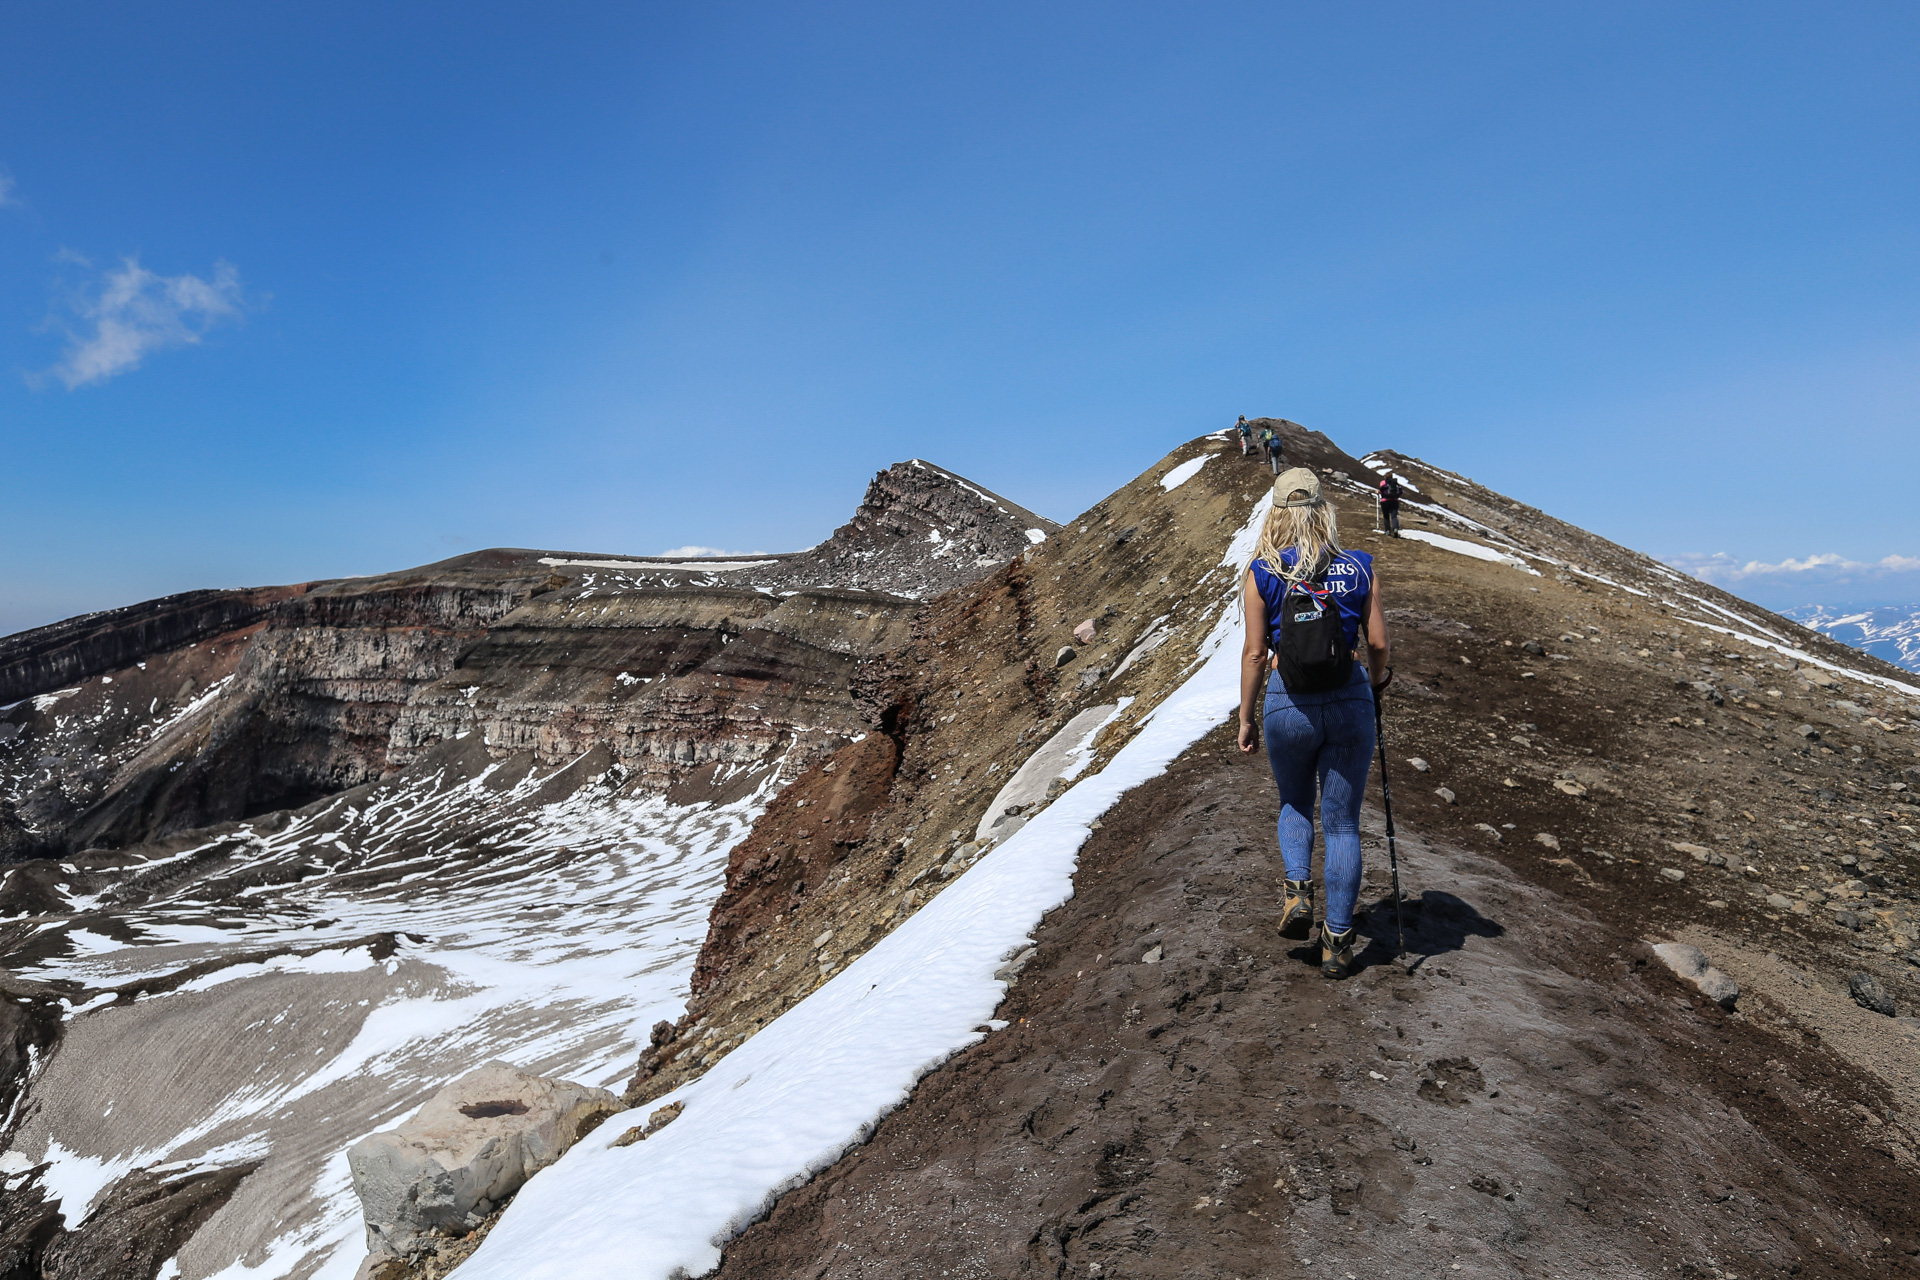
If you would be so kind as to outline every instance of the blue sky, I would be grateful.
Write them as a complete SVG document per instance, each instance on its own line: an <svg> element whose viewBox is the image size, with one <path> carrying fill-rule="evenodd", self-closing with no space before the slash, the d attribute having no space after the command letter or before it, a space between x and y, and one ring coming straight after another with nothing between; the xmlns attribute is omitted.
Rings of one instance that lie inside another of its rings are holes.
<svg viewBox="0 0 1920 1280"><path fill-rule="evenodd" d="M872 470L925 455L1056 518L1080 511L1183 439L1247 413L1293 417L1352 448L1400 447L1656 555L1686 556L1758 600L1920 598L1912 497L1920 413L1920 10L1910 5L667 5L335 3L12 5L0 22L0 408L0 632L175 590L374 572L493 544L650 553L690 543L739 550L805 546L849 514Z"/></svg>

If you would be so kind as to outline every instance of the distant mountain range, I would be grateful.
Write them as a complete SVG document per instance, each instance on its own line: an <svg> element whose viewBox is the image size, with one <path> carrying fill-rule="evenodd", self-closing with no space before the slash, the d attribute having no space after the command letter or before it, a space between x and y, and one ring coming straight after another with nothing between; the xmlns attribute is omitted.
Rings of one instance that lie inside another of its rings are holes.
<svg viewBox="0 0 1920 1280"><path fill-rule="evenodd" d="M1822 605L1809 605L1784 611L1786 615L1833 638L1910 671L1920 672L1920 606L1908 605L1849 611Z"/></svg>

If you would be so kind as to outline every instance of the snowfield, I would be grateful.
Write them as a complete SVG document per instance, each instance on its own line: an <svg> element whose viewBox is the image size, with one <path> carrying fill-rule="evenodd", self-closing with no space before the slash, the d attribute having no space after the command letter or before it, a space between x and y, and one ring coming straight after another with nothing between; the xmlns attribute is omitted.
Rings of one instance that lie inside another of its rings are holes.
<svg viewBox="0 0 1920 1280"><path fill-rule="evenodd" d="M779 787L780 769L771 765L756 792L729 805L673 805L658 797L618 794L613 777L574 787L564 767L503 780L496 766L467 781L434 776L379 789L355 806L341 798L273 833L247 835L246 867L294 867L304 879L267 874L241 919L229 905L196 899L194 885L121 916L136 932L130 942L75 928L67 955L22 971L28 978L77 980L97 989L159 979L195 964L207 971L118 1007L107 992L71 1010L63 1050L42 1066L9 1164L53 1162L44 1180L74 1221L103 1188L130 1169L160 1162L181 1170L265 1161L174 1260L181 1273L231 1280L350 1280L365 1254L364 1226L344 1155L358 1138L402 1121L448 1080L493 1057L617 1092L629 1078L652 1021L678 1016L729 855ZM368 936L396 934L397 948L377 956ZM152 865L189 861L204 852L192 848ZM571 788L565 799L543 802L547 787Z"/></svg>

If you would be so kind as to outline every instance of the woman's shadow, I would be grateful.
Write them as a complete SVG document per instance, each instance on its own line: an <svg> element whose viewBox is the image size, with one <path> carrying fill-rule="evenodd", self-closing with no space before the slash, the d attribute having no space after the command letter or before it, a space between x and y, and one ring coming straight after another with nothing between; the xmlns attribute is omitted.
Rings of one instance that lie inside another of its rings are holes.
<svg viewBox="0 0 1920 1280"><path fill-rule="evenodd" d="M1430 889L1417 898L1406 898L1400 904L1400 920L1405 942L1405 954L1415 958L1405 967L1410 973L1430 957L1461 949L1468 937L1497 937L1504 934L1504 926L1483 916L1474 906L1450 893ZM1356 911L1356 926L1366 945L1355 953L1354 972L1396 960L1396 919L1393 899L1390 893ZM1315 967L1321 959L1317 943L1292 948L1288 956Z"/></svg>

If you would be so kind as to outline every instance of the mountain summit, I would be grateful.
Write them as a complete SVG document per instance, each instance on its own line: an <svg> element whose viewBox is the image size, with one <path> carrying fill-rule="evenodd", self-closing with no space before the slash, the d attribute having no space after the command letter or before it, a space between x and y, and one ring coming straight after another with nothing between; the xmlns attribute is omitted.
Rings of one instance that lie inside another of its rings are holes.
<svg viewBox="0 0 1920 1280"><path fill-rule="evenodd" d="M1272 478L1221 435L1188 441L1091 509L1057 527L926 463L882 472L853 520L809 552L725 562L501 550L373 579L176 598L8 639L0 673L20 699L0 717L0 770L16 857L0 887L6 1124L0 1254L22 1276L350 1276L368 1244L343 1153L490 1061L620 1094L619 1113L474 1221L368 1261L369 1274L494 1280L617 1275L1170 1277L1273 1274L1896 1274L1920 1248L1914 1047L1919 690L1905 673L1427 462L1388 451L1361 455L1276 419L1290 459L1319 472L1349 542L1376 554L1398 672L1383 711L1405 901L1392 899L1378 810L1369 810L1358 974L1334 984L1275 931L1280 873L1267 765L1232 749L1241 579ZM1372 534L1372 482L1402 476L1404 538Z"/></svg>

